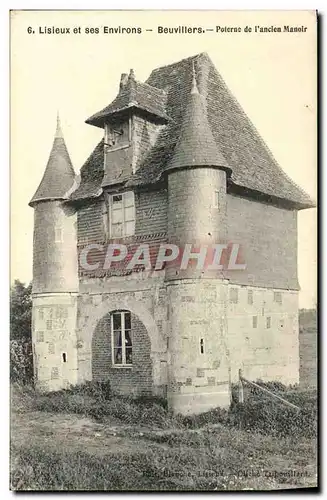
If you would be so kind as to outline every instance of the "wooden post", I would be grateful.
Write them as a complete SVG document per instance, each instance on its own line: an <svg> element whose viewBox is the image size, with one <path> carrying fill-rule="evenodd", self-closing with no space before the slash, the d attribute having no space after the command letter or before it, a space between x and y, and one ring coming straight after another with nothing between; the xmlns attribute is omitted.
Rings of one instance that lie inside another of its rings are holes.
<svg viewBox="0 0 327 500"><path fill-rule="evenodd" d="M239 424L239 430L242 430L243 424L243 411L244 395L243 386L242 375L242 371L243 370L239 369L239 374L238 393L238 400L239 404L238 408Z"/></svg>

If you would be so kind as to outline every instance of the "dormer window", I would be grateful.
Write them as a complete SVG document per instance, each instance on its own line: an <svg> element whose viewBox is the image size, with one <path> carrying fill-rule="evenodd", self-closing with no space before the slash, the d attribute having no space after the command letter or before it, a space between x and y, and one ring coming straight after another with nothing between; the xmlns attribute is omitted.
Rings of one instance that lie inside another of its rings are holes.
<svg viewBox="0 0 327 500"><path fill-rule="evenodd" d="M105 124L104 139L105 150L108 152L111 150L119 149L120 148L129 146L130 142L130 127L131 125L129 119L127 121L120 124Z"/></svg>
<svg viewBox="0 0 327 500"><path fill-rule="evenodd" d="M109 236L112 238L117 238L134 235L135 230L135 205L134 192L132 191L121 193L108 195L109 211Z"/></svg>

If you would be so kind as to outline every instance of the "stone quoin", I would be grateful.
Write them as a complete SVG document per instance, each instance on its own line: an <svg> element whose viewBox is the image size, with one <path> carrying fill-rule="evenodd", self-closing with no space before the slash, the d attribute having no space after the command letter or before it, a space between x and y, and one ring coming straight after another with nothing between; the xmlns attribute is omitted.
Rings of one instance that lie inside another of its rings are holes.
<svg viewBox="0 0 327 500"><path fill-rule="evenodd" d="M79 176L75 175L58 118L54 142L42 180L30 203L34 211L33 291L33 346L36 387L41 390L56 390L91 380L110 381L113 390L122 394L164 396L173 412L186 414L199 413L215 407L228 407L231 399L231 383L237 381L240 367L247 379L278 380L288 384L299 382L297 244L297 210L313 207L313 202L281 169L207 55L203 53L154 70L145 83L138 81L133 70L117 79L117 96L110 104L86 120L88 124L103 129L103 137L83 165ZM157 255L161 245L197 248L231 242L241 248L240 262L247 265L236 269L223 268L214 273L204 266L164 266L158 270L148 266L132 269L119 261L116 265L91 267L99 258L98 250L111 245L126 245L130 252L142 245L147 246L150 259ZM92 269L82 267L79 257L91 244L94 248L87 260Z"/></svg>

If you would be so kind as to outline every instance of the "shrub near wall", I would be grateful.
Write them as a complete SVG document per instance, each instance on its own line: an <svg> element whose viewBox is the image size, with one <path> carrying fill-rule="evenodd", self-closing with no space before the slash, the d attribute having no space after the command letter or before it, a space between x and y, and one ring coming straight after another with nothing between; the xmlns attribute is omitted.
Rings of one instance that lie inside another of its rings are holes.
<svg viewBox="0 0 327 500"><path fill-rule="evenodd" d="M230 413L234 415L235 424L241 425L244 430L248 430L257 431L264 434L279 436L301 436L310 438L317 436L317 393L313 390L301 390L298 388L287 387L278 382L271 382L265 383L258 381L257 383L299 407L299 410L294 409L272 398L252 386L249 391L245 390L245 399L243 404L237 403L237 387L233 387L233 402Z"/></svg>
<svg viewBox="0 0 327 500"><path fill-rule="evenodd" d="M11 340L10 345L10 380L13 382L17 382L23 384L31 384L33 381L33 359L31 342L23 339L17 340Z"/></svg>

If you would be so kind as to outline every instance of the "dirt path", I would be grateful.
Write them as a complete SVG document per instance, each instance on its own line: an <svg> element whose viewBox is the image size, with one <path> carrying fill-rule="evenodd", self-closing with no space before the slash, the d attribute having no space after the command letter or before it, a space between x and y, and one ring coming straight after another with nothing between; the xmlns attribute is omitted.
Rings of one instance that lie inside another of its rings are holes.
<svg viewBox="0 0 327 500"><path fill-rule="evenodd" d="M100 456L110 453L125 452L130 452L134 450L153 448L168 448L163 444L153 443L142 439L142 428L138 427L137 430L133 427L119 424L119 426L113 425L107 422L105 424L97 423L90 419L76 415L58 414L47 413L38 411L29 411L19 412L13 411L11 419L11 436L12 444L16 447L27 447L31 445L56 449L60 448L68 452L83 451L87 450L90 453Z"/></svg>

